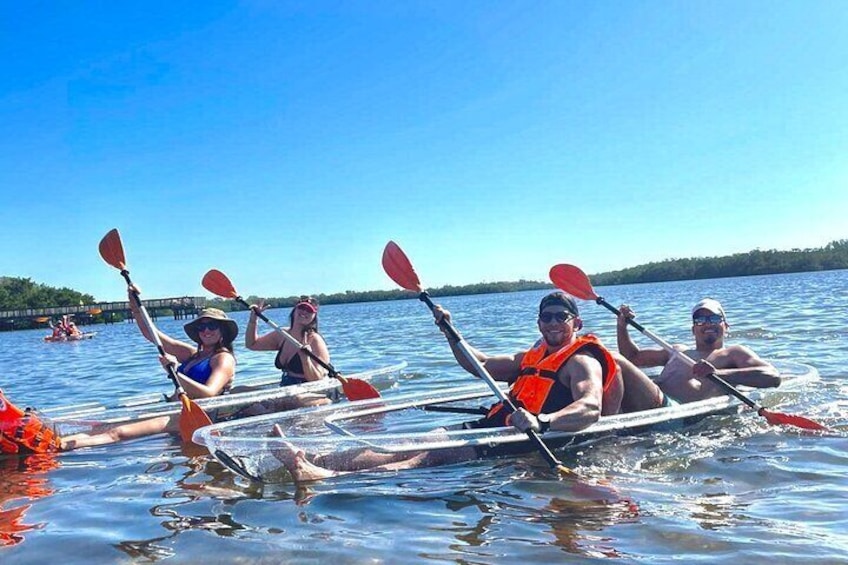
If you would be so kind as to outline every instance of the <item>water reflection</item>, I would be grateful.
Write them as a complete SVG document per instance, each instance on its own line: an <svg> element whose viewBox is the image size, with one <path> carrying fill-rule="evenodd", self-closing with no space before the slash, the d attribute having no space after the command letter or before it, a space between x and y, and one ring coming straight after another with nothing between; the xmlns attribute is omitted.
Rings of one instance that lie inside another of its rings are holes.
<svg viewBox="0 0 848 565"><path fill-rule="evenodd" d="M458 492L444 499L445 508L466 519L455 518L449 530L458 542L450 546L454 551L481 559L494 559L500 554L496 546L528 543L557 546L567 554L588 557L624 557L623 553L616 547L617 540L613 534L602 534L611 527L623 524L637 523L640 515L638 507L632 500L620 497L608 482L603 484L547 480L543 479L522 479L508 485L488 489ZM539 503L533 507L527 503Z"/></svg>
<svg viewBox="0 0 848 565"><path fill-rule="evenodd" d="M167 533L161 536L147 539L122 541L114 546L131 557L154 561L174 557L173 540L183 532L199 530L209 531L223 537L233 536L236 532L250 528L235 521L230 512L223 511L215 514L193 514L198 508L208 509L208 505L199 504L213 499L225 507L233 506L238 500L262 497L261 488L243 488L235 483L236 477L211 457L202 455L182 459L171 459L154 463L145 470L146 474L182 474L175 480L175 486L163 492L161 498L169 502L154 505L148 512L153 516L165 518L159 523Z"/></svg>
<svg viewBox="0 0 848 565"><path fill-rule="evenodd" d="M34 501L52 495L54 490L49 484L46 474L50 471L59 467L60 463L55 456L47 454L38 454L23 457L7 456L0 459L0 546L8 546L22 543L25 538L23 533L41 527L42 524L24 524L25 514L32 504L26 503L21 504L20 500Z"/></svg>

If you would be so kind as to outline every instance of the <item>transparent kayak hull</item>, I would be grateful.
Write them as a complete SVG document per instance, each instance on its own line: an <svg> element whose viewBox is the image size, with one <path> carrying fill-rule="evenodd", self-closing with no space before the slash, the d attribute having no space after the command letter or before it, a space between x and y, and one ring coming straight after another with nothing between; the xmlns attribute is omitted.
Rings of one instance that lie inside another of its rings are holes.
<svg viewBox="0 0 848 565"><path fill-rule="evenodd" d="M407 394L265 415L212 425L197 430L193 441L207 447L212 454L231 470L253 480L265 482L287 481L288 477L274 453L287 440L309 454L340 454L365 449L381 453L409 453L474 446L485 447L526 444L528 452L534 448L525 434L511 427L472 429L432 430L440 426L448 427L480 417L466 413L436 414L433 407L450 407L471 412L496 400L484 382L468 385ZM640 433L671 425L683 427L710 415L746 410L745 404L730 396L721 396L692 403L626 414L603 417L596 423L578 432L547 431L542 438L550 447L559 447L613 434ZM819 378L816 368L800 363L784 362L776 363L784 380L778 389L743 389L747 395L758 403L770 406ZM279 425L286 435L285 439L273 436L274 425Z"/></svg>
<svg viewBox="0 0 848 565"><path fill-rule="evenodd" d="M127 397L110 404L89 403L38 410L40 415L54 424L61 435L90 430L103 425L114 425L156 417L179 414L182 403L167 401L161 393ZM341 381L330 378L298 385L279 387L279 374L274 377L254 379L239 384L257 387L257 390L195 400L197 404L209 413L230 413L254 404L270 401L278 401L303 395L319 395L332 394L335 390L341 395ZM377 378L389 378L403 370L407 365L406 361L367 371L343 376L368 381Z"/></svg>

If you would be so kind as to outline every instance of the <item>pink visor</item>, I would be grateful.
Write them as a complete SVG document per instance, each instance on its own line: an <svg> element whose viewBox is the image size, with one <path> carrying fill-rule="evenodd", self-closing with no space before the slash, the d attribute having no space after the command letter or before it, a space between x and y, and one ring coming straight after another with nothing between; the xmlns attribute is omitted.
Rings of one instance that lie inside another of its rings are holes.
<svg viewBox="0 0 848 565"><path fill-rule="evenodd" d="M317 313L317 307L313 304L307 301L301 301L301 302L296 303L295 308L304 308L309 310L313 313Z"/></svg>

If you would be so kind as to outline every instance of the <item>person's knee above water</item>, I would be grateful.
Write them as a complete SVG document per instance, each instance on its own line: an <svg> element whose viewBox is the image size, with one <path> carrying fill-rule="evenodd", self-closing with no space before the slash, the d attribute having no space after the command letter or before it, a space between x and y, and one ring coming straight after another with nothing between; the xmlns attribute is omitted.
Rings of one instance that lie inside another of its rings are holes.
<svg viewBox="0 0 848 565"><path fill-rule="evenodd" d="M663 367L661 374L655 381L667 396L684 403L724 395L725 391L708 378L708 373L715 373L734 386L767 387L779 387L780 379L778 371L749 348L742 345L727 345L725 341L729 326L723 306L716 299L706 298L694 305L691 311L692 331L695 341L695 348L682 345L673 346L680 353L674 355L663 349L639 348L630 337L627 325L627 319L636 315L626 304L620 307L621 314L617 323L617 340L620 353L638 367ZM694 364L678 356L685 354Z"/></svg>

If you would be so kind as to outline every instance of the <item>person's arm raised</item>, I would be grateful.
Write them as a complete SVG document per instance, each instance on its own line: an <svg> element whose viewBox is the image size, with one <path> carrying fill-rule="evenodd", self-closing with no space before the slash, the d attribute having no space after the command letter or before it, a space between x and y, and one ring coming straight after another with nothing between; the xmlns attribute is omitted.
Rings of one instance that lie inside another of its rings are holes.
<svg viewBox="0 0 848 565"><path fill-rule="evenodd" d="M145 339L152 343L157 344L157 337L165 352L175 356L181 363L195 353L196 346L175 339L154 327L148 327L134 297L140 295L140 290L134 285L128 285L128 298L131 312L135 320L138 327ZM155 338L152 332L157 332Z"/></svg>
<svg viewBox="0 0 848 565"><path fill-rule="evenodd" d="M496 381L508 382L516 378L519 371L522 354L510 355L490 355L483 353L466 342L465 347ZM446 328L451 325L451 313L440 305L435 305L432 312L436 324L444 334L456 360L463 369L474 376L479 376L476 368L458 346L458 342Z"/></svg>
<svg viewBox="0 0 848 565"><path fill-rule="evenodd" d="M640 349L631 338L628 329L628 320L635 319L635 314L629 306L624 304L619 307L619 313L617 317L616 333L617 339L617 346L620 353L631 362L638 367L652 367L663 366L668 363L670 356L664 349Z"/></svg>
<svg viewBox="0 0 848 565"><path fill-rule="evenodd" d="M257 323L257 312L263 312L268 306L261 302L250 306L250 313L245 333L245 347L250 350L255 351L274 351L278 350L281 344L282 340L277 332L270 332L260 337L258 336Z"/></svg>

